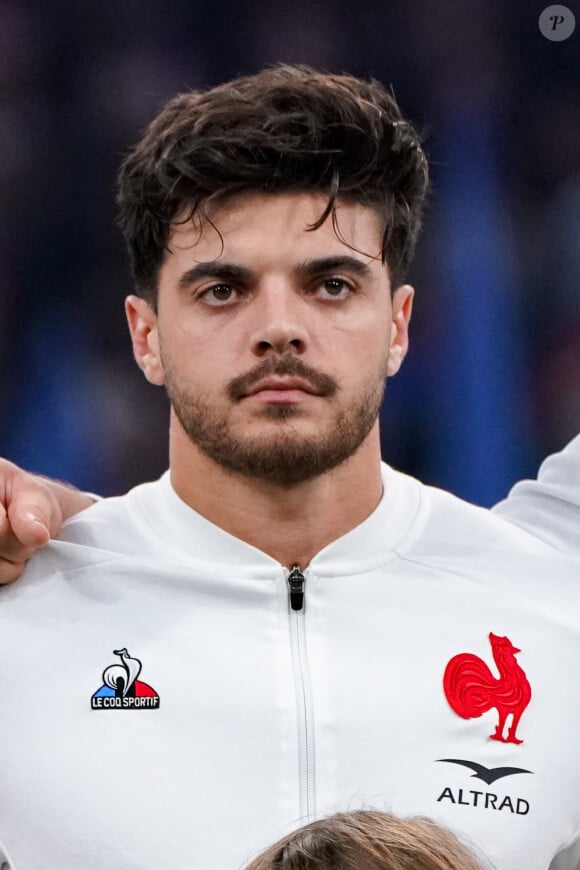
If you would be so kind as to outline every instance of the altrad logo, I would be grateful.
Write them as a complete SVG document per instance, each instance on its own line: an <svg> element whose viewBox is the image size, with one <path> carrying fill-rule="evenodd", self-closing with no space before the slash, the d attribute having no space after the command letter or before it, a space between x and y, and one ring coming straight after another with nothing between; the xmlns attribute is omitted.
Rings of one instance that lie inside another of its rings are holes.
<svg viewBox="0 0 580 870"><path fill-rule="evenodd" d="M531 771L516 767L506 767L488 768L483 765L476 762L459 759L447 759L439 759L436 761L451 763L464 766L475 771L470 777L477 778L490 785L497 780L502 778L520 773L534 773Z"/></svg>
<svg viewBox="0 0 580 870"><path fill-rule="evenodd" d="M159 707L160 701L158 693L149 685L137 679L140 674L142 667L141 660L131 657L127 648L112 651L121 659L121 664L117 663L111 665L105 669L102 676L103 684L91 697L91 709L155 709Z"/></svg>
<svg viewBox="0 0 580 870"><path fill-rule="evenodd" d="M495 793L473 789L458 788L454 790L451 786L446 786L437 798L437 802L447 802L454 804L508 812L517 815L527 815L530 809L530 804L526 799L509 795L499 795ZM449 763L467 767L475 772L471 774L471 778L479 779L489 785L500 779L518 774L532 774L533 772L522 768L505 766L493 768L488 768L477 762L460 759L445 758L435 760L439 762Z"/></svg>

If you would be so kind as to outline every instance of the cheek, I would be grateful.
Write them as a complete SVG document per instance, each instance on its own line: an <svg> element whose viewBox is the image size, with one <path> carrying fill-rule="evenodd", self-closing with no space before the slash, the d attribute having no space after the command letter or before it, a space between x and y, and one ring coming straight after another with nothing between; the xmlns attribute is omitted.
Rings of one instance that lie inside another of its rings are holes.
<svg viewBox="0 0 580 870"><path fill-rule="evenodd" d="M345 395L352 399L361 393L373 389L387 377L387 370L389 355L389 348L387 338L382 334L372 338L368 336L364 342L358 343L350 342L346 345L339 364L341 371L339 376Z"/></svg>
<svg viewBox="0 0 580 870"><path fill-rule="evenodd" d="M392 326L390 318L378 315L371 323L367 324L367 328L356 336L356 340L349 342L348 349L356 353L358 359L362 359L367 369L380 363L388 354L392 339Z"/></svg>
<svg viewBox="0 0 580 870"><path fill-rule="evenodd" d="M338 346L358 354L367 352L373 353L375 348L381 348L390 343L392 320L390 306L370 304L368 299L359 304L344 308L335 318L320 322L320 336L323 342L328 342L328 346Z"/></svg>

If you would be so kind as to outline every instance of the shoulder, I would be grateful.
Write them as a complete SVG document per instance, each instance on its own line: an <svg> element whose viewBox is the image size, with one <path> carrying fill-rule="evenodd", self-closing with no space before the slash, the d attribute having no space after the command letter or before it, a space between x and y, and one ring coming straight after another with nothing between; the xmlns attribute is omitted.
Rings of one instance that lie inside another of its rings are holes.
<svg viewBox="0 0 580 870"><path fill-rule="evenodd" d="M166 521L170 527L172 507L169 493L170 489L169 477L167 472L159 480L139 485L121 496L102 499L90 507L72 517L63 525L57 541L88 547L94 547L100 550L129 555L150 549L164 537L154 533L159 527L160 521Z"/></svg>
<svg viewBox="0 0 580 870"><path fill-rule="evenodd" d="M428 485L417 482L420 494L420 508L417 515L414 532L405 542L407 547L419 548L432 554L452 552L455 557L463 551L473 552L474 548L501 548L517 546L520 552L535 552L546 549L545 545L524 530L508 523L500 516L485 508L468 502L447 491Z"/></svg>
<svg viewBox="0 0 580 870"><path fill-rule="evenodd" d="M63 523L59 536L45 547L35 553L28 563L21 579L13 585L14 593L19 595L27 586L56 575L62 578L70 576L75 571L114 563L118 564L154 558L167 536L154 535L154 508L163 509L163 491L167 484L162 477L159 481L138 486L122 496L103 499Z"/></svg>
<svg viewBox="0 0 580 870"><path fill-rule="evenodd" d="M502 514L468 503L449 493L434 487L419 484L421 493L421 506L413 529L397 550L400 558L432 570L456 575L506 590L512 584L526 583L530 593L534 587L539 595L553 594L554 584L558 583L563 593L567 586L575 592L579 567L578 559L557 551L545 541L526 528L506 520Z"/></svg>

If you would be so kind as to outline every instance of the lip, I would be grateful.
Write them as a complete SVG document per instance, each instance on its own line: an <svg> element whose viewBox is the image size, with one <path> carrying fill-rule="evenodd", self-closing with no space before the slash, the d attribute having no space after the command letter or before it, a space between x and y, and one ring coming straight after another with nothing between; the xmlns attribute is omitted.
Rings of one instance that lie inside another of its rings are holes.
<svg viewBox="0 0 580 870"><path fill-rule="evenodd" d="M247 397L252 399L260 403L275 404L300 404L312 397L313 393L308 393L302 390L292 389L263 389L251 394Z"/></svg>
<svg viewBox="0 0 580 870"><path fill-rule="evenodd" d="M259 393L278 393L282 394L287 393L315 394L314 389L305 381L298 378L269 378L258 382L248 393L247 396L255 395Z"/></svg>

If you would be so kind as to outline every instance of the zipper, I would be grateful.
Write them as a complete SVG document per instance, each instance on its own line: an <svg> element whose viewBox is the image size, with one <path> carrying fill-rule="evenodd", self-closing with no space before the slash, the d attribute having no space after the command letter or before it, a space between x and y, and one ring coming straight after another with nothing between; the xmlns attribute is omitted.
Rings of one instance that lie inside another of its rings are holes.
<svg viewBox="0 0 580 870"><path fill-rule="evenodd" d="M304 599L305 577L298 565L292 567L287 579L289 587L290 604L292 611L302 611L304 604Z"/></svg>
<svg viewBox="0 0 580 870"><path fill-rule="evenodd" d="M314 764L314 737L313 708L306 647L305 618L305 593L306 577L299 565L294 565L290 571L285 570L289 590L291 651L296 695L298 726L300 809L301 818L308 822L315 817Z"/></svg>

